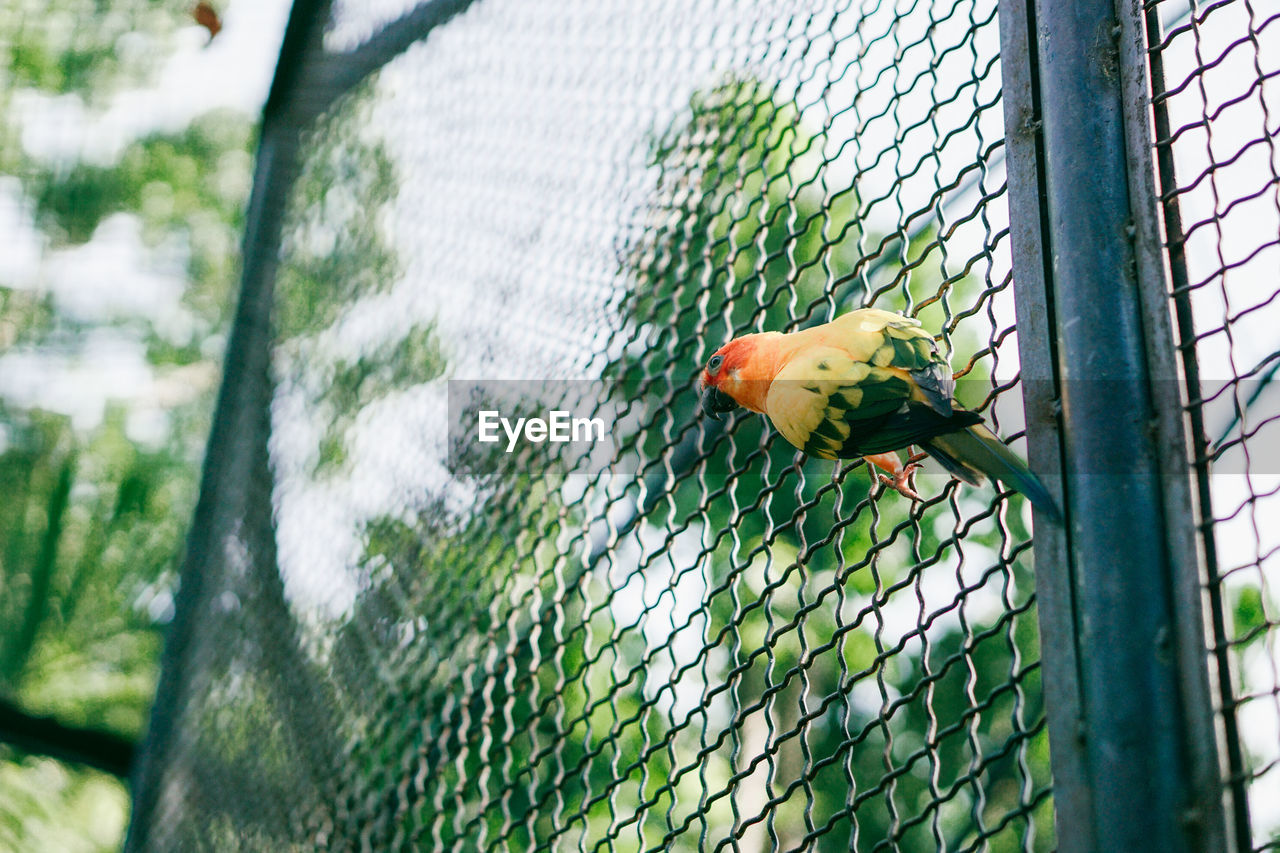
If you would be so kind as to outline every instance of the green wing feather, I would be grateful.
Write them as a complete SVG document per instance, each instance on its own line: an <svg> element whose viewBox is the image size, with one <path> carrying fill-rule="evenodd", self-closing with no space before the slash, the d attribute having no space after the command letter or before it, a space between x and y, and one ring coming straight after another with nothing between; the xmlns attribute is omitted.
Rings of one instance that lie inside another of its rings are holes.
<svg viewBox="0 0 1280 853"><path fill-rule="evenodd" d="M765 408L775 426L788 441L808 454L828 459L847 458L896 450L943 432L981 421L975 414L952 409L949 395L941 405L922 393L908 370L893 364L881 366L852 359L848 353L835 347L814 347L792 361L773 379Z"/></svg>
<svg viewBox="0 0 1280 853"><path fill-rule="evenodd" d="M946 355L940 352L936 341L915 320L879 310L852 311L830 324L827 338L848 337L851 346L819 345L806 348L779 372L770 387L765 410L777 429L791 444L811 455L829 459L871 455L919 445L957 478L977 486L985 474L1016 489L1054 520L1061 517L1055 502L1029 468L983 424L980 416L956 406L953 401L954 382Z"/></svg>
<svg viewBox="0 0 1280 853"><path fill-rule="evenodd" d="M865 309L848 313L831 325L832 329L852 335L859 335L862 342L870 341L874 348L865 359L871 364L880 367L894 367L906 371L918 387L920 395L940 414L951 415L954 384L947 355L940 350L937 341L923 328L918 320L875 309Z"/></svg>

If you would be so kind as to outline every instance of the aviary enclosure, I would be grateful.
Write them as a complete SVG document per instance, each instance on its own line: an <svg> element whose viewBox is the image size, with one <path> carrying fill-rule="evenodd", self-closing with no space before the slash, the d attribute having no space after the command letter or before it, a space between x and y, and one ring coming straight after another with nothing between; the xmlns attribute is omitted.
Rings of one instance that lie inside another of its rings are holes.
<svg viewBox="0 0 1280 853"><path fill-rule="evenodd" d="M298 0L263 123L239 310L154 716L138 770L129 849L596 850L1241 850L1274 848L1280 839L1277 393L1280 232L1279 10L1265 2L711 2L430 0L419 5ZM872 483L863 465L802 459L757 416L721 424L701 417L693 379L706 357L735 333L802 328L867 304L917 315L951 350L961 397L1033 463L1067 512L1064 526L1038 523L1016 493L963 486L927 468L915 503ZM468 393L513 395L610 419L609 454L479 452L459 434Z"/></svg>

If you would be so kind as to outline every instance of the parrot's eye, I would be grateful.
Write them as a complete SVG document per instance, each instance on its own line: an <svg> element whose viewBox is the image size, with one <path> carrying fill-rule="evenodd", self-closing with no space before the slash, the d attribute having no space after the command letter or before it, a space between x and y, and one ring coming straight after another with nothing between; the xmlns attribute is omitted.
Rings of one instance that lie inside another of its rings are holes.
<svg viewBox="0 0 1280 853"><path fill-rule="evenodd" d="M719 370L723 363L724 359L723 355L715 355L708 361L707 368L708 372L714 374Z"/></svg>

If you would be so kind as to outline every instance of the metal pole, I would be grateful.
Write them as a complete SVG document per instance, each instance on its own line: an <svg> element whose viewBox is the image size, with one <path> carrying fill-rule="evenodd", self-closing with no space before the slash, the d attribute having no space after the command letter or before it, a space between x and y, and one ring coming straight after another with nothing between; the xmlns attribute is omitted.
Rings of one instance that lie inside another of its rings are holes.
<svg viewBox="0 0 1280 853"><path fill-rule="evenodd" d="M1034 46L1034 11L1027 0L1001 0L1000 14L1003 97L1015 296L1022 387L1025 407L1029 462L1065 509L1061 476L1063 458L1051 281L1043 203L1043 149L1040 136L1040 108ZM1082 718L1073 590L1068 536L1064 527L1037 520L1034 533L1036 593L1045 707L1052 762L1059 853L1090 853L1096 848L1092 830L1092 791L1077 729Z"/></svg>
<svg viewBox="0 0 1280 853"><path fill-rule="evenodd" d="M1204 739L1206 746L1219 748L1221 779L1230 781L1223 790L1223 810L1229 849L1249 848L1252 837L1246 788L1248 782L1231 684L1230 649L1222 640L1226 635L1214 525L1203 525L1184 552L1197 560L1190 574L1197 584L1185 591L1190 594L1202 593L1211 621L1208 642L1214 653L1214 670L1209 689L1214 691L1213 707L1221 710ZM1177 338L1183 345L1195 336L1179 198L1176 194L1164 196L1162 205L1163 223L1151 219L1161 263L1168 263ZM1177 402L1186 408L1190 458L1197 461L1193 464L1193 487L1188 496L1198 519L1213 519L1208 462L1208 440L1201 406L1186 406L1193 392L1200 397L1200 373L1196 349L1179 346L1183 380L1170 390L1176 398L1184 388L1186 396ZM1173 157L1167 99L1153 104L1154 139L1167 141L1157 146L1156 162L1159 179L1154 192L1177 186ZM1146 32L1140 46L1160 44L1169 28L1176 26L1193 11L1189 2L1185 15L1169 21L1162 30L1160 9L1151 6L1145 13ZM1162 51L1151 51L1150 56L1150 92L1166 92ZM1168 251L1158 246L1161 235L1166 240ZM1158 297L1166 300L1163 290Z"/></svg>
<svg viewBox="0 0 1280 853"><path fill-rule="evenodd" d="M224 373L202 471L201 491L188 537L180 582L174 598L174 615L166 633L161 669L146 733L131 772L133 806L124 850L145 850L152 824L163 819L161 781L178 739L191 648L196 644L200 612L222 553L221 538L245 512L239 484L248 480L254 461L251 442L245 438L255 432L252 423L263 416L266 400L261 399L270 356L268 323L283 211L296 171L299 127L289 111L290 93L297 84L303 57L315 47L328 6L328 0L299 0L292 8L276 73L264 111L252 196L248 204L239 301L224 361Z"/></svg>
<svg viewBox="0 0 1280 853"><path fill-rule="evenodd" d="M1067 523L1061 532L1037 525L1037 579L1060 847L1063 851L1225 851L1217 757L1204 725L1212 722L1202 618L1179 544L1186 542L1195 522L1183 493L1190 485L1179 410L1161 386L1177 375L1166 306L1159 305L1164 273L1147 240L1156 209L1151 173L1147 103L1132 79L1144 80L1145 53L1120 39L1142 32L1136 7L1110 0L1030 0L1002 7L1011 214L1023 368L1031 371L1027 391L1032 462L1043 470L1059 461ZM1037 415L1050 395L1058 427Z"/></svg>
<svg viewBox="0 0 1280 853"><path fill-rule="evenodd" d="M1121 95L1126 111L1125 132L1132 214L1132 234L1154 417L1149 427L1161 469L1160 481L1167 553L1179 691L1185 710L1182 722L1189 763L1185 786L1191 800L1180 817L1201 850L1234 850L1250 842L1246 824L1243 836L1226 815L1236 811L1232 789L1224 781L1233 776L1229 756L1234 748L1238 759L1238 736L1225 725L1233 714L1215 715L1224 704L1219 682L1211 676L1209 650L1219 648L1212 622L1206 616L1221 620L1221 603L1211 596L1217 589L1216 555L1198 529L1208 505L1208 494L1199 494L1200 468L1190 460L1201 458L1190 436L1203 434L1187 414L1191 390L1200 388L1196 358L1182 356L1175 340L1175 319L1179 306L1168 295L1175 271L1165 251L1157 173L1160 166L1153 138L1153 113L1158 127L1161 111L1151 109L1152 77L1162 72L1147 46L1160 40L1159 31L1147 32L1147 22L1158 22L1158 15L1139 0L1118 0ZM1166 216L1176 208L1176 199L1162 206Z"/></svg>
<svg viewBox="0 0 1280 853"><path fill-rule="evenodd" d="M134 804L125 850L146 849L151 824L163 818L160 784L175 741L179 740L189 654L196 642L200 609L220 568L221 537L248 516L250 524L271 524L269 505L251 503L246 482L260 482L267 465L260 424L270 404L269 366L271 349L269 322L285 206L299 168L300 134L336 100L378 68L470 5L473 0L434 0L420 5L380 31L379 35L349 53L327 54L321 43L332 0L297 0L293 7L263 115L253 192L248 205L240 299L227 349L224 376L207 449L200 496L188 541L172 622L167 633L160 676L144 743L131 774ZM287 613L274 561L274 539L264 536L269 553L259 557L270 567L262 590L278 613ZM322 718L323 702L300 695L298 703Z"/></svg>

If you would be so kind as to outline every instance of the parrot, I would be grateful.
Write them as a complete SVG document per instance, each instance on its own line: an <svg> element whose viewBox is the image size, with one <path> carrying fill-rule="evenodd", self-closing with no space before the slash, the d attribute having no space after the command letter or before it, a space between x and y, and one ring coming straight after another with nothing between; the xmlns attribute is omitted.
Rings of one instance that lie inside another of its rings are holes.
<svg viewBox="0 0 1280 853"><path fill-rule="evenodd" d="M864 308L847 312L828 323L789 333L765 332L741 335L712 353L698 377L702 411L715 419L740 407L766 416L785 439L805 454L825 459L863 457L868 463L890 474L879 479L913 501L920 499L909 481L918 465L912 457L904 467L896 451L917 445L959 480L977 487L985 474L1020 492L1052 521L1062 519L1054 499L1028 466L985 425L982 417L953 401L954 379L947 356L917 319L882 309Z"/></svg>

